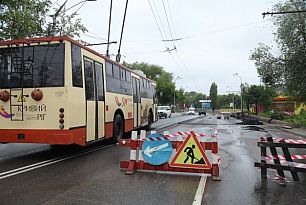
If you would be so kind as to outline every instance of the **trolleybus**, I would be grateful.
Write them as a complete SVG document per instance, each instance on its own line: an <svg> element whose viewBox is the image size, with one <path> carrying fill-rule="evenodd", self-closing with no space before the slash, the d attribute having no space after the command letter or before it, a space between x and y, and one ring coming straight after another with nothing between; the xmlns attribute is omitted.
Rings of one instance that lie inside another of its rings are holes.
<svg viewBox="0 0 306 205"><path fill-rule="evenodd" d="M47 37L7 41L0 41L0 143L35 143L58 144L76 144L84 146L93 142L113 137L115 141L124 136L125 133L140 127L150 127L153 122L157 120L156 87L156 83L146 77L143 73L131 70L121 65L68 37Z"/></svg>

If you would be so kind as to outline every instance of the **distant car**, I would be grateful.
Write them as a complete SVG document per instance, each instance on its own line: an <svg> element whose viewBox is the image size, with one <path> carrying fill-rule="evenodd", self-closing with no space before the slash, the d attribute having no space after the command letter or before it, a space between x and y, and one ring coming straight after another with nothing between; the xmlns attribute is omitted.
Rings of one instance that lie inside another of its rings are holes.
<svg viewBox="0 0 306 205"><path fill-rule="evenodd" d="M157 109L159 118L161 119L162 117L167 118L169 117L170 119L171 115L171 110L170 106L158 106L158 107Z"/></svg>
<svg viewBox="0 0 306 205"><path fill-rule="evenodd" d="M186 114L191 115L195 115L195 108L189 108L188 111L188 113Z"/></svg>

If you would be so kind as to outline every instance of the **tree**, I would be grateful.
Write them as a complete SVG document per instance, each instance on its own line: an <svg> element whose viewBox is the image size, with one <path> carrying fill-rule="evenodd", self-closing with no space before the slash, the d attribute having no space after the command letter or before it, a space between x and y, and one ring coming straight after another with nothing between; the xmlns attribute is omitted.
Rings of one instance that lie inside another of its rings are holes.
<svg viewBox="0 0 306 205"><path fill-rule="evenodd" d="M213 112L216 108L217 110L217 84L214 82L213 82L210 88L210 96L209 96L211 100L211 104Z"/></svg>
<svg viewBox="0 0 306 205"><path fill-rule="evenodd" d="M172 73L166 72L163 68L163 67L156 65L152 65L147 63L141 62L143 63L138 63L138 62L130 64L125 62L123 62L124 65L129 68L135 70L139 70L143 71L146 76L151 79L155 81L156 81L157 85L156 90L159 104L167 105L171 105L173 102L173 97L174 93L175 85L173 81L173 77Z"/></svg>
<svg viewBox="0 0 306 205"><path fill-rule="evenodd" d="M297 12L288 14L276 15L272 16L274 26L276 27L276 31L274 33L275 39L280 53L276 53L268 45L261 44L252 52L250 59L255 61L255 65L263 83L270 85L280 84L284 88L286 93L290 95L299 97L305 100L306 98L306 74L305 70L306 64L306 34L305 29L306 25L305 21L306 17L306 13ZM280 2L275 5L273 9L275 11L300 11L305 10L305 4L303 0L288 0L285 2Z"/></svg>
<svg viewBox="0 0 306 205"><path fill-rule="evenodd" d="M257 115L257 104L259 103L263 104L266 111L270 110L272 102L272 98L276 96L275 90L269 87L265 86L263 86L251 85L244 90L244 96L246 99L248 106L247 106L249 111L249 104L255 104L255 111Z"/></svg>
<svg viewBox="0 0 306 205"><path fill-rule="evenodd" d="M217 109L222 109L222 108L226 109L231 108L230 105L230 103L234 103L236 105L235 108L238 105L240 105L240 97L237 95L233 94L230 94L226 95L218 95L217 98Z"/></svg>
<svg viewBox="0 0 306 205"><path fill-rule="evenodd" d="M46 14L50 11L51 3L53 3L49 0L10 0L0 4L0 40L21 39L21 38L32 37L47 36L54 35L51 25L47 18L52 19ZM76 16L76 14L66 15L65 12L60 12L59 19L57 23L59 29L55 34L59 34L59 30L62 35L67 35L73 38L75 35L79 36L80 32L87 32L86 28L81 24L80 19L73 20Z"/></svg>

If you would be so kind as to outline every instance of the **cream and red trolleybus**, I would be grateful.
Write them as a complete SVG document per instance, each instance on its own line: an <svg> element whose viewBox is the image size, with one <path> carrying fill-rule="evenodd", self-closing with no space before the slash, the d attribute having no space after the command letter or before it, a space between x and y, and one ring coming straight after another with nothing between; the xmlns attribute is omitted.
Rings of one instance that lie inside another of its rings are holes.
<svg viewBox="0 0 306 205"><path fill-rule="evenodd" d="M84 146L93 142L112 137L115 141L119 138L123 137L126 132L145 126L150 127L152 123L157 120L156 91L156 83L148 78L141 72L133 71L86 47L68 37L49 37L7 41L0 41L0 143L35 143L58 144L76 144Z"/></svg>

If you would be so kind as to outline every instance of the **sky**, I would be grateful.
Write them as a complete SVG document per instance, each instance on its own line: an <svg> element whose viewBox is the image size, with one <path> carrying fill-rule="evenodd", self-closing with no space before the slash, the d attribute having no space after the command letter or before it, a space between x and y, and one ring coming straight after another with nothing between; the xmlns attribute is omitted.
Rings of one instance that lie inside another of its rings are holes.
<svg viewBox="0 0 306 205"><path fill-rule="evenodd" d="M210 85L214 82L218 85L218 94L226 94L230 92L240 90L240 83L254 84L259 85L260 81L253 61L249 60L249 56L259 43L273 45L273 26L269 16L263 19L262 13L269 11L278 0L221 0L217 1L199 0L129 0L121 48L122 60L129 63L142 62L161 66L168 72L173 73L177 88L182 88L186 91L195 91L209 95ZM81 3L70 9L68 9L81 1L68 0L66 4L67 13L78 11L78 16L88 30L80 39L89 43L101 43L107 41L110 0L99 0L92 2ZM118 43L110 45L111 58L115 59L118 50L124 11L126 0L113 0L113 10L110 37L110 41L117 41ZM106 54L106 45L91 47L102 54ZM65 0L53 0L53 7L57 8L65 2ZM162 41L170 39L181 39L170 42ZM237 72L240 77L232 75Z"/></svg>

